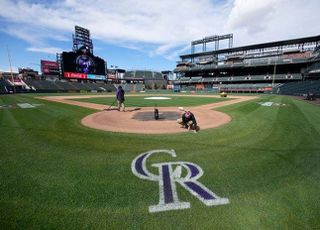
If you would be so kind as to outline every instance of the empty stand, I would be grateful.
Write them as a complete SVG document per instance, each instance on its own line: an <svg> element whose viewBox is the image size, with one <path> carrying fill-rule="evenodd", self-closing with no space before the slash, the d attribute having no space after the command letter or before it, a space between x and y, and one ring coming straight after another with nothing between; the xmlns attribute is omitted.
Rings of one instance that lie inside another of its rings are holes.
<svg viewBox="0 0 320 230"><path fill-rule="evenodd" d="M116 90L116 89L111 83L107 83L103 82L104 83L84 82L71 82L63 80L50 81L46 80L39 80L30 79L26 80L27 85L28 85L36 90L36 92L68 92L77 92L84 91L91 92L89 91L106 92L111 92Z"/></svg>
<svg viewBox="0 0 320 230"><path fill-rule="evenodd" d="M279 94L288 95L303 96L310 92L314 93L317 96L315 97L319 97L320 95L320 80L305 80L307 81L303 81L295 82L285 83L278 87L278 91L277 91Z"/></svg>

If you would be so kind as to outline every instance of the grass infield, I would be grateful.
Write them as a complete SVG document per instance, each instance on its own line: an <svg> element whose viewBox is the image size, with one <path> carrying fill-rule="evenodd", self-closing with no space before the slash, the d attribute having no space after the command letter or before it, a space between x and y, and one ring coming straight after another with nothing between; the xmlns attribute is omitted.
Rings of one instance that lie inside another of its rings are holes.
<svg viewBox="0 0 320 230"><path fill-rule="evenodd" d="M258 99L220 108L219 110L232 116L232 122L219 128L200 131L198 134L184 133L169 135L140 135L105 132L84 127L79 123L83 117L96 111L80 107L35 99L33 95L0 95L0 225L2 229L173 229L320 229L320 200L319 196L320 184L320 107L288 97L280 96L262 96ZM137 178L131 171L131 162L139 154L152 149L175 149L177 154L175 160L165 155L153 156L149 164L165 161L189 161L197 164L203 169L204 174L199 181L219 196L229 198L231 204L218 206L206 206L177 184L179 200L190 202L190 209L149 214L148 206L158 204L159 198L158 183ZM36 108L22 109L15 106L19 103L41 104ZM263 106L258 102L275 102L274 106ZM185 98L194 102L200 98ZM2 105L12 105L11 109Z"/></svg>
<svg viewBox="0 0 320 230"><path fill-rule="evenodd" d="M160 107L169 107L192 106L203 105L205 104L214 103L227 100L231 100L228 98L224 98L202 97L193 97L175 96L171 95L166 97L171 99L161 100L150 99L146 99L153 96L130 96L130 94L125 97L125 105L128 107L151 107L155 106ZM97 98L90 98L72 99L72 100L88 102L100 104L110 105L115 102L115 97L99 97ZM156 98L159 95L155 95Z"/></svg>

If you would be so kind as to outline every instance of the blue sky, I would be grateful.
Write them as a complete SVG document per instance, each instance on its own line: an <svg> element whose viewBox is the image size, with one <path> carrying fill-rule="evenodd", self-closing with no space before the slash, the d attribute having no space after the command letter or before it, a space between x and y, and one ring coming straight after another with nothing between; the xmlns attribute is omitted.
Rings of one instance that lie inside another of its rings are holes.
<svg viewBox="0 0 320 230"><path fill-rule="evenodd" d="M72 51L72 36L75 24L90 29L94 47L94 54L106 60L108 68L112 65L129 70L132 69L173 70L180 55L190 53L190 42L207 36L234 33L234 46L236 46L318 35L320 34L320 1L316 0L204 0L104 0L59 0L55 1L17 0L0 0L0 71L10 71L9 65L8 50L11 58L12 68L14 72L20 67L29 67L40 71L40 59L56 60L56 52Z"/></svg>

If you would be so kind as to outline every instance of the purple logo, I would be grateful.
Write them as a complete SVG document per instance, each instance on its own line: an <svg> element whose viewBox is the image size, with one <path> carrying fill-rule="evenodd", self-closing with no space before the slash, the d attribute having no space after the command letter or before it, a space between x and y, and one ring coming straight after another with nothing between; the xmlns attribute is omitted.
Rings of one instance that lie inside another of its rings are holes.
<svg viewBox="0 0 320 230"><path fill-rule="evenodd" d="M131 165L133 174L142 179L154 181L157 181L159 185L159 203L156 205L149 206L149 212L156 212L190 208L190 203L181 201L179 200L176 188L176 184L179 184L206 205L210 206L228 204L229 200L226 198L221 198L215 194L201 183L197 181L203 174L203 170L197 165L193 163L183 161L171 162L167 162L152 164L153 167L158 168L158 175L154 174L149 171L146 166L147 159L153 154L158 153L166 153L176 158L176 154L174 150L152 150L141 154L134 159Z"/></svg>

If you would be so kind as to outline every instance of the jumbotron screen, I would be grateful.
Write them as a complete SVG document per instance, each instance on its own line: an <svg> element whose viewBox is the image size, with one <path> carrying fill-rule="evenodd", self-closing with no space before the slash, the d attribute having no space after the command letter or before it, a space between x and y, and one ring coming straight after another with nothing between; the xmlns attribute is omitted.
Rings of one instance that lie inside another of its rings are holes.
<svg viewBox="0 0 320 230"><path fill-rule="evenodd" d="M62 67L64 72L64 76L68 78L85 78L103 80L100 76L106 76L105 64L104 60L91 54L88 48L84 47L75 52L62 52Z"/></svg>

